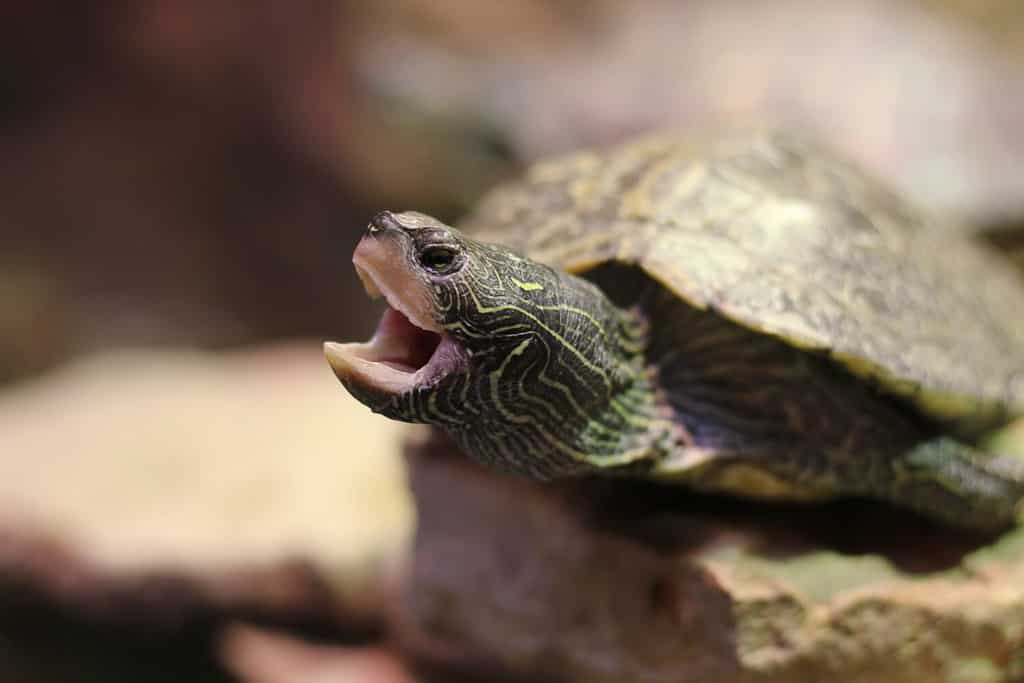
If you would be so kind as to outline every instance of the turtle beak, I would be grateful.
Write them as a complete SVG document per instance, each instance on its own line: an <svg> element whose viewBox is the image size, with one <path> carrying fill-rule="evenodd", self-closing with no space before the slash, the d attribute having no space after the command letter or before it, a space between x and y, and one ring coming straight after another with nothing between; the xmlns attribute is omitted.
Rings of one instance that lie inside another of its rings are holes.
<svg viewBox="0 0 1024 683"><path fill-rule="evenodd" d="M410 267L407 252L411 240L400 228L391 227L381 230L373 222L353 253L353 265L367 293L373 300L383 295L391 308L400 312L418 328L440 333L442 329L434 316L434 304L427 285Z"/></svg>
<svg viewBox="0 0 1024 683"><path fill-rule="evenodd" d="M427 283L413 270L407 254L410 238L399 229L386 224L381 228L376 218L354 252L353 263L368 295L372 298L384 297L388 305L372 338L368 342L342 344L325 342L324 353L335 375L355 396L380 398L406 393L443 375L454 367L454 343L443 331L434 314L434 304Z"/></svg>

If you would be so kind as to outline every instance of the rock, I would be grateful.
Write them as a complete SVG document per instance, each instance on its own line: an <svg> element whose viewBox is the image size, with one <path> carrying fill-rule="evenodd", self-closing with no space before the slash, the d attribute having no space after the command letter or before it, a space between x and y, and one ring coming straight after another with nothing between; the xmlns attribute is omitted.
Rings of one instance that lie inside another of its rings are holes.
<svg viewBox="0 0 1024 683"><path fill-rule="evenodd" d="M336 628L379 628L389 595L388 578L402 559L411 519L399 454L399 426L373 416L339 389L315 342L230 354L171 352L119 352L83 360L43 379L0 394L0 603L32 594L38 602L61 606L97 623L127 623L150 629L176 626L212 614L246 613L277 621L327 623Z"/></svg>
<svg viewBox="0 0 1024 683"><path fill-rule="evenodd" d="M400 623L403 642L420 659L453 672L498 669L533 680L582 681L750 682L795 683L827 680L923 683L929 681L1005 682L1024 678L1024 525L995 538L981 538L944 528L878 503L847 501L816 507L762 505L638 482L585 481L548 485L496 475L455 454L453 446L437 440L410 448L411 477L420 523Z"/></svg>
<svg viewBox="0 0 1024 683"><path fill-rule="evenodd" d="M351 681L362 683L416 683L412 674L405 669L397 655L379 647L347 647L312 643L291 635L243 625L235 625L225 631L219 650L226 667L245 683L325 683Z"/></svg>

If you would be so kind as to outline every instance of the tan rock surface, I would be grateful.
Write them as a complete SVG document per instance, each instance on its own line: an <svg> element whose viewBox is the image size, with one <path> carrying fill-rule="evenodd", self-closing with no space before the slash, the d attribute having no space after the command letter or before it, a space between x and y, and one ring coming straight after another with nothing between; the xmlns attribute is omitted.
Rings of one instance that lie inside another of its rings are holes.
<svg viewBox="0 0 1024 683"><path fill-rule="evenodd" d="M255 610L273 615L330 617L343 604L346 618L365 612L372 617L380 607L381 580L401 556L412 520L398 452L399 426L375 417L341 391L325 365L316 342L227 355L165 352L125 352L93 357L0 396L0 579L26 582L53 598L106 611L128 612L142 604L149 610L133 618L204 607Z"/></svg>
<svg viewBox="0 0 1024 683"><path fill-rule="evenodd" d="M403 634L408 647L425 659L461 671L496 667L531 678L547 674L558 681L749 682L795 683L827 680L888 683L941 681L1006 683L1024 678L1024 526L989 540L960 534L880 505L850 501L821 507L775 507L693 495L675 489L622 482L583 482L567 485L542 485L495 475L451 454L451 447L437 442L412 453L412 481L420 519L413 570L406 591Z"/></svg>

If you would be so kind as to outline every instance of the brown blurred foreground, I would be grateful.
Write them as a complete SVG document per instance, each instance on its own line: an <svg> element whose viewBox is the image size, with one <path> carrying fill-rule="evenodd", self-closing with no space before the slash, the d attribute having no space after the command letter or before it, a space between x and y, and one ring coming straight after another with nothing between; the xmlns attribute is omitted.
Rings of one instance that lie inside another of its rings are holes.
<svg viewBox="0 0 1024 683"><path fill-rule="evenodd" d="M413 519L399 455L405 429L368 413L337 385L314 342L229 354L123 351L90 358L0 395L0 500L0 672L31 683L74 680L238 680L261 683L350 680L407 683L411 661L441 681L537 680L546 675L586 681L691 680L791 682L842 676L845 680L1005 682L1020 673L1024 655L1024 532L1020 528L997 539L970 538L877 505L839 504L809 510L768 507L618 481L546 486L484 472L441 441L412 440L413 483L420 519L412 573L397 591ZM1021 439L1020 425L1002 435L1004 449Z"/></svg>
<svg viewBox="0 0 1024 683"><path fill-rule="evenodd" d="M65 649L69 658L91 640L86 627L120 633L129 654L133 637L150 643L152 659L179 639L233 617L316 630L337 639L364 638L383 629L391 593L390 581L402 561L412 519L398 454L398 426L373 416L340 389L315 342L222 356L193 353L123 352L91 358L0 396L0 563L0 611L24 617L0 625L0 642L23 643L15 651L0 653L9 670L45 671L54 663L40 652ZM60 628L80 633L44 645ZM95 680L120 680L104 676L101 662ZM56 608L54 623L44 616ZM42 624L26 633L26 623Z"/></svg>
<svg viewBox="0 0 1024 683"><path fill-rule="evenodd" d="M496 475L453 453L452 445L441 439L414 448L410 464L419 522L411 576L406 586L401 633L407 652L448 672L501 672L528 680L633 683L817 683L828 680L863 683L1009 683L1024 680L1024 524L995 537L980 537L931 524L904 511L869 502L847 501L810 507L759 504L697 494L673 487L623 481L540 484Z"/></svg>
<svg viewBox="0 0 1024 683"><path fill-rule="evenodd" d="M221 654L229 669L238 675L241 680L247 683L415 683L415 679L395 654L380 648L356 648L313 644L284 634L264 631L244 626L234 626L227 630L221 642Z"/></svg>

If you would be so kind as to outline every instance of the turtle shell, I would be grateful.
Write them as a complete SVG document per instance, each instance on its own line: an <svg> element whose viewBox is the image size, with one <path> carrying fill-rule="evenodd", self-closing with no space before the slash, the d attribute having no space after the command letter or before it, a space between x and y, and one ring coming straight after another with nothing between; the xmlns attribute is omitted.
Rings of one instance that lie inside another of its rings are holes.
<svg viewBox="0 0 1024 683"><path fill-rule="evenodd" d="M502 243L536 260L580 274L609 261L636 265L697 309L713 311L752 330L777 337L798 348L825 353L851 371L916 404L927 415L971 429L987 429L1022 411L1024 400L1024 284L1010 264L970 239L967 231L939 221L902 200L870 176L820 146L788 133L764 130L701 141L679 136L655 136L614 149L578 153L533 166L522 179L494 189L460 225L477 238Z"/></svg>

